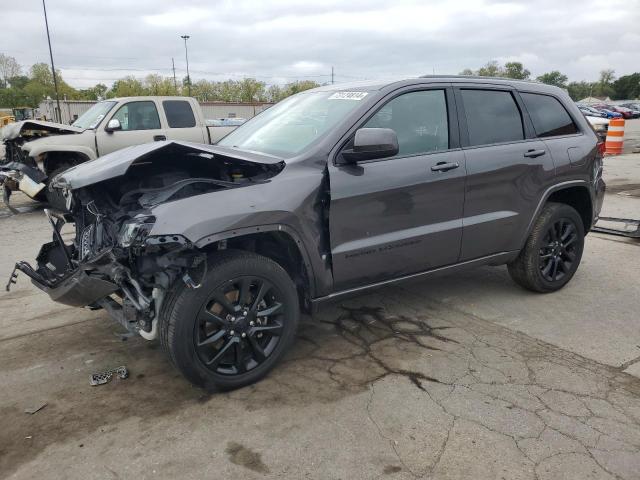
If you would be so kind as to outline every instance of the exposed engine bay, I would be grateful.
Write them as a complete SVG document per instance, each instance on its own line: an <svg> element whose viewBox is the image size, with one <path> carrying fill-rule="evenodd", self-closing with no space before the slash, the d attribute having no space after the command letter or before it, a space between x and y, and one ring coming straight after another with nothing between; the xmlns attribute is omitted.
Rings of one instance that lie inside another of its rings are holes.
<svg viewBox="0 0 640 480"><path fill-rule="evenodd" d="M233 157L230 153L215 147L177 142L156 142L119 151L73 168L53 179L53 187L62 189L67 205L67 212L44 210L53 230L53 240L41 247L34 267L25 262L18 262L7 285L7 291L20 271L29 276L34 284L59 303L105 309L128 330L152 340L156 334L156 321L160 314L163 298L175 282L184 282L189 288L196 288L207 269L207 254L178 232L174 235L153 235L152 229L158 219L151 213L154 206L221 190L240 188L267 182L284 168L284 163L276 160L263 163ZM65 232L64 224L74 224L75 232Z"/></svg>

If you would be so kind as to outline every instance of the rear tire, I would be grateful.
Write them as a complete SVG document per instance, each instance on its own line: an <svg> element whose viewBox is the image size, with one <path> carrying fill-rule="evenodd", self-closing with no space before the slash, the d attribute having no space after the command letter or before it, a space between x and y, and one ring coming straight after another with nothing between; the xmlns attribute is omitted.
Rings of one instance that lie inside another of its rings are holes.
<svg viewBox="0 0 640 480"><path fill-rule="evenodd" d="M181 281L166 298L160 316L160 341L175 367L192 383L208 390L230 390L251 384L261 379L276 365L293 342L299 321L300 312L297 291L295 285L285 270L271 259L253 253L228 250L214 254L208 259L207 272L198 289L187 288Z"/></svg>
<svg viewBox="0 0 640 480"><path fill-rule="evenodd" d="M516 283L526 289L541 293L547 293L559 290L569 282L575 273L581 260L584 246L584 228L581 217L575 209L568 205L556 203L548 203L543 209L540 215L537 219L524 247L516 259L508 265L509 274Z"/></svg>

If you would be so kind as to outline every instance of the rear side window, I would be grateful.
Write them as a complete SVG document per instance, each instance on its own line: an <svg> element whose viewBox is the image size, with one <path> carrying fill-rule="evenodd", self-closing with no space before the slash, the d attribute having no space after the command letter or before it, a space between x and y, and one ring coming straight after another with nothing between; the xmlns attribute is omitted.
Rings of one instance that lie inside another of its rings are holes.
<svg viewBox="0 0 640 480"><path fill-rule="evenodd" d="M195 118L189 102L181 100L167 100L163 102L163 106L167 118L168 124L170 128L190 128L196 126Z"/></svg>
<svg viewBox="0 0 640 480"><path fill-rule="evenodd" d="M399 148L398 157L445 150L449 148L449 141L446 99L444 90L427 90L406 93L391 100L370 118L364 126L370 128L391 128L397 133Z"/></svg>
<svg viewBox="0 0 640 480"><path fill-rule="evenodd" d="M550 96L530 93L521 93L521 96L532 121L535 130L538 137L548 137L562 135L568 135L578 133L578 129L562 104L555 98Z"/></svg>
<svg viewBox="0 0 640 480"><path fill-rule="evenodd" d="M511 93L503 91L462 89L461 91L467 122L470 146L482 145L523 140L524 134L521 113Z"/></svg>

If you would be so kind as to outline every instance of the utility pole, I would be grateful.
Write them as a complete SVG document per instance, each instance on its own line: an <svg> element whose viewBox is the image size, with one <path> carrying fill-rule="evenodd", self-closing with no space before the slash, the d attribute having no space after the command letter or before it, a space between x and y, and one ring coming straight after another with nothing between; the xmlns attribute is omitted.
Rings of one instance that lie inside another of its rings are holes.
<svg viewBox="0 0 640 480"><path fill-rule="evenodd" d="M174 58L172 56L172 68L173 72L174 88L177 95L177 84L175 68Z"/></svg>
<svg viewBox="0 0 640 480"><path fill-rule="evenodd" d="M54 85L56 99L57 109L57 121L62 123L61 112L58 89L57 78L54 63L51 44L46 8L45 0L43 0L43 6L45 22L46 29L52 70Z"/></svg>
<svg viewBox="0 0 640 480"><path fill-rule="evenodd" d="M332 65L331 70L331 84L334 84L334 68Z"/></svg>
<svg viewBox="0 0 640 480"><path fill-rule="evenodd" d="M187 40L191 37L188 35L182 35L181 38L184 39L185 47L185 53L187 72L188 97L189 96L191 96L191 84L189 72L188 53L187 44Z"/></svg>

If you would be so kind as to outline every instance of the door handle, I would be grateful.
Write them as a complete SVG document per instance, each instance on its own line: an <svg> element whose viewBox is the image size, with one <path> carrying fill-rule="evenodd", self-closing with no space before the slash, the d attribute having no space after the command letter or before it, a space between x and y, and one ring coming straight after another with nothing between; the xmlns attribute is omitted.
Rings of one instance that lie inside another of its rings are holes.
<svg viewBox="0 0 640 480"><path fill-rule="evenodd" d="M459 164L454 162L449 163L447 162L439 162L434 165L431 166L431 171L435 171L433 172L439 171L444 172L455 169L459 167Z"/></svg>
<svg viewBox="0 0 640 480"><path fill-rule="evenodd" d="M153 138L154 141L162 141L166 140L166 136L164 135L155 135Z"/></svg>
<svg viewBox="0 0 640 480"><path fill-rule="evenodd" d="M540 156L545 155L546 151L544 150L539 150L531 149L524 153L524 157L531 158L535 158Z"/></svg>

